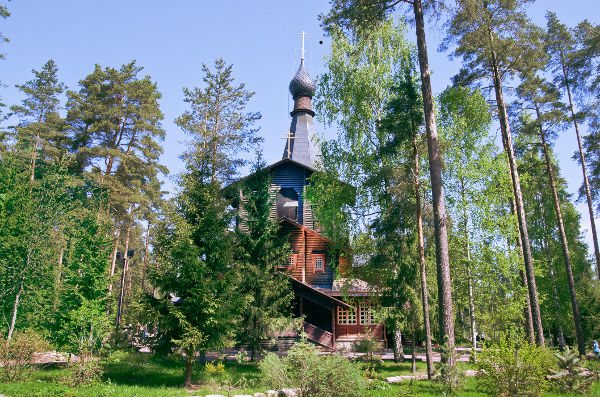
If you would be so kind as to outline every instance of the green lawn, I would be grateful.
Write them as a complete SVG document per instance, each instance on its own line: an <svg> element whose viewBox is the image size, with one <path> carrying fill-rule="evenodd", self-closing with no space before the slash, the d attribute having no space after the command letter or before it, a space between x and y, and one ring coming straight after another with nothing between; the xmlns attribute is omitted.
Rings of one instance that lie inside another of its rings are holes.
<svg viewBox="0 0 600 397"><path fill-rule="evenodd" d="M183 379L184 362L178 359L166 360L145 354L118 353L107 360L103 361L103 382L90 386L69 387L65 380L69 375L70 369L44 368L34 371L27 381L11 383L0 383L0 393L9 396L103 396L134 397L179 396L214 394L227 395L227 388L236 383L242 387L229 390L231 394L251 394L258 391L264 392L267 388L261 383L260 374L255 364L237 364L233 362L225 362L225 373L207 373L199 364L194 375L194 383L203 385L192 391L187 391L180 387ZM365 396L379 397L442 396L441 386L425 380L388 385L378 381L379 390L369 390ZM398 364L387 362L377 371L380 377L411 374L411 362ZM467 397L486 396L478 390L478 380L471 377L466 379L463 390L455 395ZM588 395L600 397L600 384L596 384ZM425 373L425 363L417 362L417 372ZM544 397L564 395L548 392Z"/></svg>

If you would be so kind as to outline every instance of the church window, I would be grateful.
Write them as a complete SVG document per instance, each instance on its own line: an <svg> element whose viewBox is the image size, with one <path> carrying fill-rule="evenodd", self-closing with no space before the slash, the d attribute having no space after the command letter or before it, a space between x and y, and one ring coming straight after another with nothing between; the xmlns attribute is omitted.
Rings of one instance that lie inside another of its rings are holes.
<svg viewBox="0 0 600 397"><path fill-rule="evenodd" d="M356 311L352 309L348 309L344 307L338 306L337 307L337 319L338 319L337 323L341 325L353 325L357 324L357 322Z"/></svg>
<svg viewBox="0 0 600 397"><path fill-rule="evenodd" d="M375 304L371 302L361 302L359 305L359 309L360 325L371 325L376 324L375 317L374 308L375 310Z"/></svg>
<svg viewBox="0 0 600 397"><path fill-rule="evenodd" d="M297 258L297 254L292 254L288 259L288 266L290 267L294 267L296 266Z"/></svg>
<svg viewBox="0 0 600 397"><path fill-rule="evenodd" d="M325 256L323 255L314 255L313 253L314 261L314 267L315 271L323 271L324 269Z"/></svg>
<svg viewBox="0 0 600 397"><path fill-rule="evenodd" d="M298 195L293 188L282 188L279 192L277 196L277 217L281 218L285 217L295 221L298 219Z"/></svg>

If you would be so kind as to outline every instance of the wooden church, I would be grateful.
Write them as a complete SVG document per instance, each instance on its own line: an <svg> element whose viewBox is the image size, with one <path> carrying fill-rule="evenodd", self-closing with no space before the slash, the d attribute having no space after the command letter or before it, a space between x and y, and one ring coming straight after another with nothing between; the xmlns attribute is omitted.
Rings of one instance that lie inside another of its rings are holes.
<svg viewBox="0 0 600 397"><path fill-rule="evenodd" d="M309 75L302 59L298 71L290 82L289 89L294 101L291 124L281 160L267 167L271 177L273 199L272 215L281 224L281 232L287 234L292 252L289 258L282 258L281 270L290 276L294 294L294 309L295 315L304 317L304 330L310 340L329 349L348 349L355 340L372 336L384 342L385 336L384 326L375 322L373 310L374 304L370 298L377 294L363 281L344 277L351 264L344 258L330 258L330 240L321 233L312 210L312 204L305 197L306 187L312 174L318 171L316 165L321 153L315 141L314 113L310 102L317 87ZM333 264L339 262L337 276Z"/></svg>

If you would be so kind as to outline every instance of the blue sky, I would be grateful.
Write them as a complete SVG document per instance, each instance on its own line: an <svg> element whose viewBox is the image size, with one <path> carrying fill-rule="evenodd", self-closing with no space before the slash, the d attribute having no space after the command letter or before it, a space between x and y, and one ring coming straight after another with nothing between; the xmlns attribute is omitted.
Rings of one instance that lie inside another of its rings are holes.
<svg viewBox="0 0 600 397"><path fill-rule="evenodd" d="M163 125L167 133L162 161L174 175L183 169L178 157L185 148L185 137L172 121L185 110L182 88L200 86L202 77L201 63L211 64L220 57L233 64L235 77L256 93L248 109L262 112L261 132L265 139L264 154L269 164L281 158L284 142L281 138L288 130L290 121L289 112L291 104L287 86L298 66L300 57L300 40L297 35L304 29L311 37L307 42L307 66L313 77L323 70L323 58L328 52L328 39L324 37L317 18L319 14L328 10L330 4L326 0L222 1L192 0L102 0L14 0L2 2L13 15L0 23L0 31L11 40L0 48L7 58L0 62L0 80L7 86L0 88L2 101L9 105L20 102L22 96L13 86L31 79L31 69L38 69L52 57L59 67L59 77L70 89L77 90L77 82L92 71L95 64L115 67L135 59L156 82L162 95L161 107L165 117ZM600 23L600 0L538 0L529 10L531 18L538 24L545 24L544 13L548 10L555 11L564 23L573 25L586 18L596 24ZM449 78L458 71L460 61L450 61L446 55L435 52L444 34L443 25L430 25L427 34L433 76L432 81L434 92L441 92L450 82ZM556 148L563 175L569 183L569 192L575 192L581 184L581 170L571 157L576 148L574 131L565 131L558 140ZM577 206L583 217L582 225L587 241L591 242L585 204L581 203ZM318 132L331 136L335 133L317 125ZM409 28L409 40L413 40L413 29ZM167 181L165 188L173 190L173 185Z"/></svg>

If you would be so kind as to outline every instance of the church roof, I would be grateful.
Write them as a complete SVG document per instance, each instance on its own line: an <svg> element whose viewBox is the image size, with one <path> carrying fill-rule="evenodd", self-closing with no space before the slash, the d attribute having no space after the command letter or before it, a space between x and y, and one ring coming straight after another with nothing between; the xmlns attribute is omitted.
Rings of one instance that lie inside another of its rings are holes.
<svg viewBox="0 0 600 397"><path fill-rule="evenodd" d="M314 169L320 159L321 153L316 141L316 135L313 118L314 114L311 104L311 99L316 89L316 85L308 73L304 65L304 60L301 60L300 66L297 72L290 82L289 88L294 100L294 109L291 113L292 117L288 138L284 150L282 158L284 159L289 158L310 168Z"/></svg>
<svg viewBox="0 0 600 397"><path fill-rule="evenodd" d="M302 59L300 66L297 72L290 82L289 87L290 92L293 98L304 96L312 97L316 89L316 84L310 76L307 71L304 64L304 59Z"/></svg>

